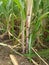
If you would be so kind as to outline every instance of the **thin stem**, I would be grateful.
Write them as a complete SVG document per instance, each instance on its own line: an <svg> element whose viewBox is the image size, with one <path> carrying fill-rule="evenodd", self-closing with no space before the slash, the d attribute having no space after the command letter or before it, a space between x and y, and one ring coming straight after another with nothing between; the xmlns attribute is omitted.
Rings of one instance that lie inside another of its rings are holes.
<svg viewBox="0 0 49 65"><path fill-rule="evenodd" d="M42 58L41 57L34 49L35 48L31 48L40 59L47 65L48 65L46 61Z"/></svg>

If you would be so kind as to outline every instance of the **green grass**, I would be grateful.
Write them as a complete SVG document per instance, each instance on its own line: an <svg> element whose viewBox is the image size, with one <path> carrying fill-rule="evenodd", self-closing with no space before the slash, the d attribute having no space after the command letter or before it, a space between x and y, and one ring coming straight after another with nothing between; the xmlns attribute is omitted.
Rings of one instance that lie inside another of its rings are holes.
<svg viewBox="0 0 49 65"><path fill-rule="evenodd" d="M49 59L49 49L44 49L46 50L39 51L37 52L40 56L44 58ZM33 52L29 55L30 54L23 54L27 57L29 57L29 56L33 58L38 56Z"/></svg>

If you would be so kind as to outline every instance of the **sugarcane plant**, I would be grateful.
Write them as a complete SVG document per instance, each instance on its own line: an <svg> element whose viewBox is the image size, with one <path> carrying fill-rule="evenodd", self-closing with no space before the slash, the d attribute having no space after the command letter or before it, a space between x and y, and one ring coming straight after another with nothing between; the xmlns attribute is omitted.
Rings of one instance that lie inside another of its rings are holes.
<svg viewBox="0 0 49 65"><path fill-rule="evenodd" d="M31 21L31 17L33 5L33 0L28 1L30 0L26 0L27 4L27 8L26 15L26 52L28 52L29 44L29 33L30 31L29 30Z"/></svg>
<svg viewBox="0 0 49 65"><path fill-rule="evenodd" d="M44 42L42 41L41 42L41 38L42 36L44 31L48 32L49 34L49 30L47 30L45 29L47 21L46 23L46 17L49 17L49 0L29 0L31 1L27 0L0 0L0 18L1 16L5 17L4 21L6 22L4 23L3 21L3 25L4 24L6 25L3 27L6 27L2 29L5 29L5 32L8 32L9 35L13 37L21 44L23 54L24 53L28 53L29 55L29 57L32 53L32 46L34 49L34 46L39 45L43 46L44 47L46 46L42 43ZM19 28L20 31L18 36L17 37L13 34L15 34L14 29L15 23L14 25L15 21L14 22L15 18L17 21L18 17L20 19L20 23ZM2 23L2 22L1 21L0 25ZM49 39L49 37L46 38ZM43 37L42 39L43 40Z"/></svg>

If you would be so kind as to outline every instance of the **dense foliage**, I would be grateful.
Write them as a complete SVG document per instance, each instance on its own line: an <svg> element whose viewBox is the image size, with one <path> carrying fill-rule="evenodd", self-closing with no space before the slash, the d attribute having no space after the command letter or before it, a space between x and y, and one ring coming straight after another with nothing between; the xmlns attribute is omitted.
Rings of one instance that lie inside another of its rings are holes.
<svg viewBox="0 0 49 65"><path fill-rule="evenodd" d="M10 36L14 37L11 39L17 39L15 40L19 42L18 45L20 42L23 52L26 44L26 25L27 11L27 4L26 0L0 0L0 34L2 34L2 35L6 33L8 33L10 39L12 38ZM28 39L29 37L28 46L29 53L31 56L32 52L32 48L31 50L32 47L38 50L38 49L42 50L43 49L45 48L46 49L45 52L46 52L47 49L46 48L48 48L49 46L49 0L32 0L33 2L31 6L32 6L32 11L30 23L29 29L28 34L29 32L29 35ZM42 51L41 51L42 53L43 55L44 53ZM47 53L48 55L49 50Z"/></svg>

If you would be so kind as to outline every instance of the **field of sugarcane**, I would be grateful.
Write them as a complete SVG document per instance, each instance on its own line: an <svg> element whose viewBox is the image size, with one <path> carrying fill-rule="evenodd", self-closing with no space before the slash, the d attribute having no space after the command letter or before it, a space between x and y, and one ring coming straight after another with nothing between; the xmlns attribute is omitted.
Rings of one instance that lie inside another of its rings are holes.
<svg viewBox="0 0 49 65"><path fill-rule="evenodd" d="M0 65L49 65L49 0L0 0Z"/></svg>

